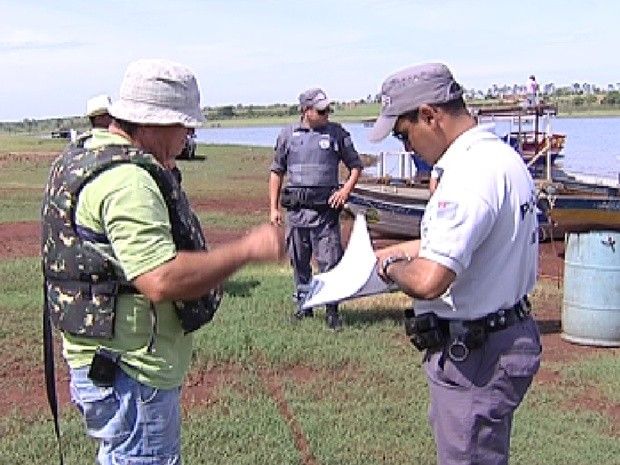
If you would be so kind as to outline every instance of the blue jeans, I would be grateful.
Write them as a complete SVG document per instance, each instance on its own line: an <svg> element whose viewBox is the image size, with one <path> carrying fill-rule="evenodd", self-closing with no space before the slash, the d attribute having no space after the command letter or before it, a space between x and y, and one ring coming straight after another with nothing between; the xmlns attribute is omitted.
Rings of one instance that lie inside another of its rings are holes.
<svg viewBox="0 0 620 465"><path fill-rule="evenodd" d="M113 387L103 388L95 386L87 375L89 366L70 371L71 378L70 387L71 397L83 416L88 435L99 441L98 460L99 465L181 465L180 447L180 388L166 390L156 389L140 383L127 375L119 367Z"/></svg>

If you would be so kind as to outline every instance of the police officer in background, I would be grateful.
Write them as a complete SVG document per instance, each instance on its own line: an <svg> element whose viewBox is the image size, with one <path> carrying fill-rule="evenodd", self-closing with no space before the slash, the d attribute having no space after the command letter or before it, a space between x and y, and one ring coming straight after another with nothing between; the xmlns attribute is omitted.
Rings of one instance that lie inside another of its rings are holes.
<svg viewBox="0 0 620 465"><path fill-rule="evenodd" d="M45 313L46 369L53 364L49 319L62 331L64 356L70 368L70 395L82 414L88 434L99 441L98 461L101 465L145 463L181 463L181 429L180 388L192 360L192 333L211 320L222 296L220 284L235 271L249 262L261 262L280 259L284 254L283 229L267 224L255 228L242 238L208 251L201 227L186 197L169 168L182 148L189 130L202 124L199 89L193 73L184 66L167 60L137 60L128 66L120 90L120 98L109 108L113 119L108 131L94 132L87 148L70 145L52 164L42 210L42 252L45 283Z"/></svg>
<svg viewBox="0 0 620 465"><path fill-rule="evenodd" d="M79 135L74 139L71 140L79 147L88 146L90 140L96 132L106 131L112 121L112 118L109 113L109 108L112 104L111 99L108 95L103 94L92 97L87 101L86 110L86 116L88 117L91 127L91 129Z"/></svg>
<svg viewBox="0 0 620 465"><path fill-rule="evenodd" d="M313 310L300 309L312 277L311 260L313 253L321 272L328 271L338 263L343 254L340 231L339 216L341 209L358 180L362 169L362 163L349 134L341 125L329 121L330 101L321 88L311 88L299 95L299 105L301 116L300 122L284 128L277 138L274 159L270 169L269 191L270 195L270 219L273 224L282 224L280 204L287 210L286 221L286 241L294 272L295 288L295 298L298 304L294 314L296 319L313 316ZM336 304L326 305L326 323L329 328L339 330L343 324ZM340 188L339 179L339 164L341 160L350 171L348 180ZM286 187L281 191L285 174L287 178Z"/></svg>
<svg viewBox="0 0 620 465"><path fill-rule="evenodd" d="M382 85L382 109L369 137L375 143L391 133L432 166L439 161L443 171L442 178L428 204L421 225L421 239L400 244L377 251L380 273L385 280L397 283L402 290L415 299L415 313L406 313L406 330L415 346L425 352L424 363L430 394L429 420L433 431L439 465L466 464L489 465L508 464L512 415L522 400L539 367L541 347L537 326L531 317L527 295L535 287L538 253L534 183L519 154L492 133L478 126L465 107L462 88L444 64L431 63L409 67L388 77Z"/></svg>

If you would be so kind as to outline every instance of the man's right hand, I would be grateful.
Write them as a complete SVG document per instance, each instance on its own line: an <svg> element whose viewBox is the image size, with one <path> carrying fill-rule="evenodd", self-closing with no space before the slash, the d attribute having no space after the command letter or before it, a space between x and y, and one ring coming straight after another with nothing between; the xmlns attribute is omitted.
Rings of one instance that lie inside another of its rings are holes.
<svg viewBox="0 0 620 465"><path fill-rule="evenodd" d="M250 230L244 238L248 247L250 257L252 261L276 261L285 258L285 250L284 231L282 227L277 226L270 224L264 224Z"/></svg>
<svg viewBox="0 0 620 465"><path fill-rule="evenodd" d="M272 225L281 226L282 224L282 216L279 208L272 208L270 212L270 222Z"/></svg>

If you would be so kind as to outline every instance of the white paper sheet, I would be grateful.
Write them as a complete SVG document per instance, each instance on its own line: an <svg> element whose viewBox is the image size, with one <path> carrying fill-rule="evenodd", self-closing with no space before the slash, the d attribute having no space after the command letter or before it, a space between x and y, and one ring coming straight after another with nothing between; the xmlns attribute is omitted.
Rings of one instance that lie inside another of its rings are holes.
<svg viewBox="0 0 620 465"><path fill-rule="evenodd" d="M356 216L348 246L340 262L332 270L314 276L309 286L310 289L302 308L309 308L359 297L394 291L396 286L389 286L378 276L376 258L368 232L364 215L360 214Z"/></svg>

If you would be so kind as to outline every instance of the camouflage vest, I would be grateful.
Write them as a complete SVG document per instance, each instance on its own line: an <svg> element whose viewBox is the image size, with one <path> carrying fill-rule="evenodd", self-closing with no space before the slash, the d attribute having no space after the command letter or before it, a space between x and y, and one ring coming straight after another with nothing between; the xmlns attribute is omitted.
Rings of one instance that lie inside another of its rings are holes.
<svg viewBox="0 0 620 465"><path fill-rule="evenodd" d="M88 130L84 132L79 134L73 144L78 148L83 148L85 143L88 139L92 138L92 130Z"/></svg>
<svg viewBox="0 0 620 465"><path fill-rule="evenodd" d="M118 295L123 292L138 293L116 270L110 260L101 254L76 232L75 212L80 191L91 180L103 171L122 163L133 163L148 171L159 187L167 206L176 250L207 250L207 245L197 218L191 209L186 196L170 171L161 168L150 155L130 146L107 146L92 150L84 150L70 144L52 165L45 191L42 213L42 252L45 283L46 301L54 325L61 330L75 335L112 338L114 333L115 308ZM211 320L221 300L222 292L220 287L198 300L172 302L186 332L194 331ZM106 242L106 237L95 242Z"/></svg>

